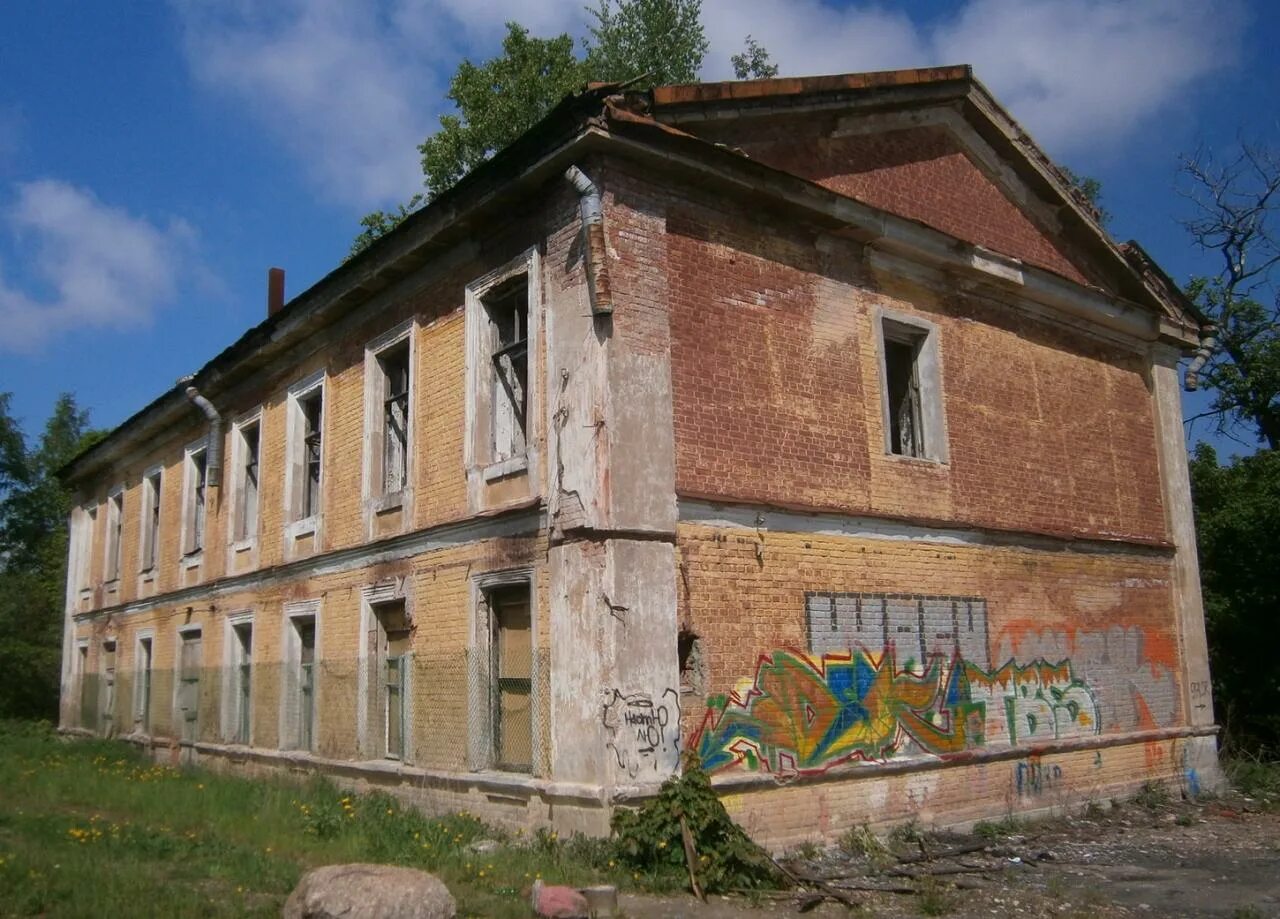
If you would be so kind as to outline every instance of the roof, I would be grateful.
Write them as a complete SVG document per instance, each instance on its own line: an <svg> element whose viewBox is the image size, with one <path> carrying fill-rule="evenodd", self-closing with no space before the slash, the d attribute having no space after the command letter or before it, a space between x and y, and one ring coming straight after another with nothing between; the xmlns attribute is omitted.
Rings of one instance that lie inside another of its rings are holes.
<svg viewBox="0 0 1280 919"><path fill-rule="evenodd" d="M564 99L536 125L357 256L345 262L223 350L189 379L170 389L66 464L59 473L66 481L77 481L154 433L181 421L192 409L183 392L191 384L210 397L272 367L274 360L344 314L419 269L461 240L513 198L529 194L561 173L570 158L603 149L637 156L637 141L650 151L668 147L672 168L696 164L723 180L726 188L745 194L781 193L789 202L814 204L813 213L829 213L833 221L858 218L866 232L908 221L850 200L806 180L772 168L698 137L686 127L706 118L844 106L897 107L963 100L967 117L1014 160L1025 176L1045 192L1057 196L1075 219L1072 229L1097 251L1104 252L1125 284L1124 295L1142 307L1166 312L1177 324L1200 318L1174 285L1136 248L1123 252L1098 224L1096 212L976 79L968 65L839 75L663 86L646 93L626 90L624 84L594 84ZM931 242L940 252L947 239Z"/></svg>

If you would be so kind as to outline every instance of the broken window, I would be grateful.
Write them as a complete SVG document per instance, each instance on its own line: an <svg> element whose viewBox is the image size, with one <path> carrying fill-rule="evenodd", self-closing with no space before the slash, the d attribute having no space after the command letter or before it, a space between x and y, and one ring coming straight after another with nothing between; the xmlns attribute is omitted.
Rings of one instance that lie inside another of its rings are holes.
<svg viewBox="0 0 1280 919"><path fill-rule="evenodd" d="M491 662L492 759L497 768L512 771L531 772L533 759L532 684L533 649L529 584L495 588L487 594L491 632Z"/></svg>
<svg viewBox="0 0 1280 919"><path fill-rule="evenodd" d="M137 644L135 667L135 695L134 718L136 729L146 733L150 733L150 715L152 672L152 637L139 637Z"/></svg>
<svg viewBox="0 0 1280 919"><path fill-rule="evenodd" d="M256 420L237 427L237 478L234 484L235 494L235 522L233 538L237 542L249 539L256 535L258 524L259 490L260 422Z"/></svg>
<svg viewBox="0 0 1280 919"><path fill-rule="evenodd" d="M917 346L915 342L892 339L886 336L884 343L885 352L886 384L889 402L890 446L891 452L901 455L916 457L923 456L923 441L921 423L920 390L917 368Z"/></svg>
<svg viewBox="0 0 1280 919"><path fill-rule="evenodd" d="M287 447L288 462L286 471L287 519L289 523L308 522L291 530L297 535L316 531L316 518L321 511L322 483L324 397L323 373L293 386L289 391Z"/></svg>
<svg viewBox="0 0 1280 919"><path fill-rule="evenodd" d="M100 728L103 734L109 736L114 736L115 693L116 673L116 641L112 639L103 642L102 649L101 674L102 684L100 693L101 709L101 723Z"/></svg>
<svg viewBox="0 0 1280 919"><path fill-rule="evenodd" d="M369 696L374 715L380 753L384 757L403 760L406 755L407 718L406 713L407 675L410 656L410 628L403 599L377 604L372 607L370 661L369 673L372 677L372 691Z"/></svg>
<svg viewBox="0 0 1280 919"><path fill-rule="evenodd" d="M194 742L199 739L199 713L202 654L201 633L198 629L180 633L179 664L177 706L179 717L180 740L187 742Z"/></svg>
<svg viewBox="0 0 1280 919"><path fill-rule="evenodd" d="M108 497L107 514L107 537L105 571L105 579L109 582L118 580L120 571L121 547L123 508L123 490L118 490Z"/></svg>
<svg viewBox="0 0 1280 919"><path fill-rule="evenodd" d="M253 638L251 622L245 622L232 625L231 646L231 687L229 740L234 743L249 744L251 734L251 687Z"/></svg>
<svg viewBox="0 0 1280 919"><path fill-rule="evenodd" d="M879 328L882 350L882 393L886 452L893 455L946 462L946 455L937 328L930 323L912 316L904 315L900 318L881 317Z"/></svg>
<svg viewBox="0 0 1280 919"><path fill-rule="evenodd" d="M203 550L206 513L207 450L204 446L188 449L186 465L186 507L184 543L184 554L191 555Z"/></svg>
<svg viewBox="0 0 1280 919"><path fill-rule="evenodd" d="M490 350L489 358L492 365L491 423L492 462L498 462L524 455L526 451L527 417L529 288L527 275L523 274L493 287L482 299L489 322Z"/></svg>
<svg viewBox="0 0 1280 919"><path fill-rule="evenodd" d="M153 571L156 567L159 548L158 538L160 521L162 472L157 470L146 475L143 482L141 568L143 572Z"/></svg>
<svg viewBox="0 0 1280 919"><path fill-rule="evenodd" d="M404 488L407 474L410 374L408 341L404 341L379 355L378 363L382 374L382 391L383 395L382 416L383 433L382 444L382 490L384 494L395 494Z"/></svg>

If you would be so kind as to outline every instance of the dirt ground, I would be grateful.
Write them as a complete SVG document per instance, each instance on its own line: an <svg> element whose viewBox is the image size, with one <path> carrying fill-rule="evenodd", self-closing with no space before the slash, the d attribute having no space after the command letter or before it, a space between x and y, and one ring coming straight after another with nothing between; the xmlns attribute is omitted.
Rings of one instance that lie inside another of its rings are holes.
<svg viewBox="0 0 1280 919"><path fill-rule="evenodd" d="M623 896L619 907L630 919L674 919L797 914L802 906L810 916L856 916L1045 917L1231 917L1237 919L1280 917L1280 808L1233 793L1205 802L1168 801L1158 794L1053 820L983 827L980 835L935 835L899 831L879 849L874 840L851 848L795 854L782 863L812 890L825 883L827 893L849 897L849 906L803 894L786 893L755 902L739 897L712 897L705 905L690 897Z"/></svg>

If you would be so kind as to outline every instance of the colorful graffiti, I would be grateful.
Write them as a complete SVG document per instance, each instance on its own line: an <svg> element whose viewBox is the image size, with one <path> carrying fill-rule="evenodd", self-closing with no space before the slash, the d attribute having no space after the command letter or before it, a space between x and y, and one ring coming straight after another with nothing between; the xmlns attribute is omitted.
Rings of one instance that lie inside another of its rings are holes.
<svg viewBox="0 0 1280 919"><path fill-rule="evenodd" d="M864 649L827 653L815 659L797 651L778 651L760 658L750 687L712 701L692 743L706 768L712 771L737 766L780 774L820 772L847 761L882 761L899 754L917 751L948 756L995 742L1012 745L1030 741L1088 735L1100 732L1099 708L1089 688L1073 675L1069 661L1053 664L1041 659L1021 667L1012 661L991 671L960 657L931 656L929 663L898 669L892 645L878 655Z"/></svg>

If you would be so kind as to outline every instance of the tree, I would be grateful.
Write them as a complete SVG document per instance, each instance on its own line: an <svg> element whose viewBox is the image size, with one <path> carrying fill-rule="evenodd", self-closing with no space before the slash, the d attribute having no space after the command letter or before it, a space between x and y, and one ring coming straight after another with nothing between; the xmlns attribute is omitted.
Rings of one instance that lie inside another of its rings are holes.
<svg viewBox="0 0 1280 919"><path fill-rule="evenodd" d="M1280 154L1242 143L1240 153L1228 162L1219 162L1206 152L1183 158L1181 167L1182 193L1194 206L1194 216L1183 223L1198 249L1217 255L1220 267L1214 275L1194 277L1185 292L1215 326L1216 344L1199 377L1214 392L1210 410L1203 414L1216 419L1220 433L1239 426L1251 428L1256 440L1274 451L1280 443L1280 293L1274 285L1275 268L1280 261L1280 246L1273 226L1280 201Z"/></svg>
<svg viewBox="0 0 1280 919"><path fill-rule="evenodd" d="M54 473L75 455L105 433L89 430L89 417L67 393L59 397L34 450L28 448L18 423L10 416L10 394L0 394L0 675L0 717L57 717L67 544L66 522L71 498Z"/></svg>
<svg viewBox="0 0 1280 919"><path fill-rule="evenodd" d="M1230 466L1220 466L1213 447L1200 443L1190 465L1215 702L1226 731L1225 746L1265 755L1280 753L1280 671L1274 666L1273 643L1275 610L1280 608L1280 574L1274 560L1275 547L1280 544L1280 452L1268 450L1235 459Z"/></svg>
<svg viewBox="0 0 1280 919"><path fill-rule="evenodd" d="M534 125L566 96L592 82L633 82L642 87L666 83L695 81L709 44L700 21L701 0L599 0L599 5L588 10L594 20L580 58L575 54L573 38L566 33L550 39L534 38L518 23L508 22L501 54L478 65L464 58L451 80L448 95L458 112L441 116L439 129L419 146L426 189L392 211L373 211L360 220L362 230L353 242L348 258L354 257L425 204L453 186L458 180ZM756 46L762 66L767 66L767 52Z"/></svg>
<svg viewBox="0 0 1280 919"><path fill-rule="evenodd" d="M779 70L778 65L769 63L770 57L768 51L759 44L749 33L745 39L745 48L742 53L730 56L736 79L761 79L777 77Z"/></svg>

